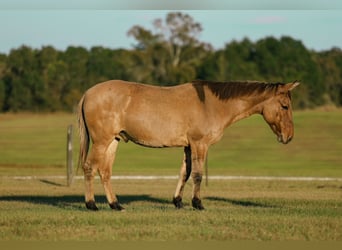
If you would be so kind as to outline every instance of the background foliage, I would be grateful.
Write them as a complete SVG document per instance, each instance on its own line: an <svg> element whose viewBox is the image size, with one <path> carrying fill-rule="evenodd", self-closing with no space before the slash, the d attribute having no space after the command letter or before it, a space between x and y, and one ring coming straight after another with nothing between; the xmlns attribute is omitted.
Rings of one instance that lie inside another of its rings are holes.
<svg viewBox="0 0 342 250"><path fill-rule="evenodd" d="M299 80L303 83L294 94L294 107L303 109L324 105L342 106L342 52L340 48L333 48L327 51L313 51L306 48L301 41L285 36L280 38L268 37L253 42L246 38L240 41L233 41L227 42L224 48L214 50L211 45L200 41L199 36L202 30L201 24L196 22L191 16L181 13L170 13L163 19L156 19L153 24L153 30L148 30L138 25L131 28L126 34L135 38L136 42L132 49L112 49L101 47L94 47L90 49L71 46L64 51L60 51L50 46L34 49L24 45L18 48L13 49L7 54L0 54L0 112L35 111L72 111L84 91L96 83L112 79L121 79L164 86L178 84L198 79L222 81L237 80L254 80L276 82L287 82Z"/></svg>

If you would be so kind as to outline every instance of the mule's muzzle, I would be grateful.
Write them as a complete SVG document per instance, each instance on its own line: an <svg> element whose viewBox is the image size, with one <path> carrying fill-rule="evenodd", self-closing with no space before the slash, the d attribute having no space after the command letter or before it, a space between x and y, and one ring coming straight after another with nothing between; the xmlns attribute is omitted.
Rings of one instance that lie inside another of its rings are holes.
<svg viewBox="0 0 342 250"><path fill-rule="evenodd" d="M287 144L291 141L293 137L291 136L278 135L278 140L280 143Z"/></svg>

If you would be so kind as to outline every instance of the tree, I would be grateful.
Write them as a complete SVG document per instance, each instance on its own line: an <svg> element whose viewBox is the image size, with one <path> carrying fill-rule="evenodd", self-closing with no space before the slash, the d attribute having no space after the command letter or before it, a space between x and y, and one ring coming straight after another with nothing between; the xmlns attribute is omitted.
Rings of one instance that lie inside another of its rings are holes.
<svg viewBox="0 0 342 250"><path fill-rule="evenodd" d="M330 99L327 100L339 106L342 106L342 50L338 48L334 48L330 50L317 53L316 59L321 71L323 77L323 81L326 85L327 92L326 97Z"/></svg>
<svg viewBox="0 0 342 250"><path fill-rule="evenodd" d="M254 60L255 46L249 39L245 38L241 42L233 41L227 44L223 50L218 50L211 56L202 64L200 77L203 78L215 79L221 81L235 80L258 79L259 77L258 72L258 68Z"/></svg>
<svg viewBox="0 0 342 250"><path fill-rule="evenodd" d="M65 72L63 75L64 84L61 88L61 97L60 101L63 108L71 111L75 105L76 106L84 91L93 85L87 77L87 66L89 58L89 53L84 47L79 47L69 46L64 53L61 54L60 60L58 67L59 70L63 70L66 65Z"/></svg>
<svg viewBox="0 0 342 250"><path fill-rule="evenodd" d="M6 65L6 55L2 54L0 54L0 113L3 110L5 102L5 95L6 97L5 88L5 84L3 80L5 75Z"/></svg>
<svg viewBox="0 0 342 250"><path fill-rule="evenodd" d="M139 81L150 81L164 85L174 84L189 81L196 78L196 71L203 59L211 49L210 45L199 41L198 37L202 29L201 25L193 20L192 16L178 12L167 14L165 21L158 19L154 20L153 25L155 31L153 32L137 25L133 27L128 31L128 35L133 36L137 41L133 57L136 63L134 73ZM144 74L149 71L149 75Z"/></svg>
<svg viewBox="0 0 342 250"><path fill-rule="evenodd" d="M23 46L19 48L11 51L7 59L7 73L4 78L6 98L5 99L4 109L7 110L17 111L22 110L39 110L43 106L45 101L44 92L44 84L40 74L37 59L37 52L27 46Z"/></svg>
<svg viewBox="0 0 342 250"><path fill-rule="evenodd" d="M130 55L123 50L119 49L120 50L114 50L106 48L100 47L94 47L90 49L87 65L87 72L88 78L91 83L89 84L96 84L96 83L112 79L127 79L128 77L126 72L129 65L129 60Z"/></svg>
<svg viewBox="0 0 342 250"><path fill-rule="evenodd" d="M44 80L47 87L47 92L49 97L46 104L46 108L51 111L63 110L64 109L71 110L72 108L64 103L63 101L65 98L63 90L68 83L70 78L67 64L63 61L59 59L50 62L46 67L44 71Z"/></svg>
<svg viewBox="0 0 342 250"><path fill-rule="evenodd" d="M302 81L302 86L298 90L294 92L294 98L297 102L294 103L295 106L303 108L308 107L311 105L319 105L323 104L323 93L326 91L319 72L319 68L314 59L313 53L306 49L302 42L287 36L285 36L278 40L272 37L268 37L260 40L256 43L256 62L259 68L260 75L267 77L266 80L273 80L289 82L291 81L298 80Z"/></svg>

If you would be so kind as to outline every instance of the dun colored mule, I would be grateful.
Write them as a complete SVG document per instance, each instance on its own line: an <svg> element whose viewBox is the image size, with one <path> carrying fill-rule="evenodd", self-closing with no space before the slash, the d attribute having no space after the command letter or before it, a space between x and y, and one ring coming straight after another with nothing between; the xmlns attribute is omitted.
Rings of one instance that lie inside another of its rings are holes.
<svg viewBox="0 0 342 250"><path fill-rule="evenodd" d="M112 168L119 140L130 141L143 146L159 148L164 147L184 147L184 160L180 171L179 180L173 200L174 205L178 208L183 207L182 198L185 184L191 174L193 184L192 207L200 210L204 209L200 196L200 187L202 179L203 167L209 146L219 141L225 128L234 123L253 114L261 114L276 135L279 142L286 144L293 138L294 131L293 127L290 91L300 84L296 81L291 83L231 82L222 83L218 82L196 81L171 87L159 87L118 80L113 80L98 84L87 90L79 103L78 111L80 140L80 147L79 164L83 166L85 182L85 202L88 209L97 210L94 197L93 182L94 177L97 171L101 178L109 205L112 209L119 210L123 209L112 189L110 181L112 173ZM88 155L91 138L92 146Z"/></svg>

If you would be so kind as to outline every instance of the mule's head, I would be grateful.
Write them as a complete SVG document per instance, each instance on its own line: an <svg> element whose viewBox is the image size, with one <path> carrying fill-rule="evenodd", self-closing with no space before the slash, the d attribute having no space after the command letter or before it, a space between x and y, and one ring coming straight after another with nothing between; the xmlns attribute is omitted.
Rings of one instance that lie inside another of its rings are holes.
<svg viewBox="0 0 342 250"><path fill-rule="evenodd" d="M291 95L290 91L291 91L301 83L296 81L295 82L282 85L279 85L275 94L268 99L263 107L262 114L266 122L268 123L272 130L277 136L279 142L286 144L293 138L294 132L292 114Z"/></svg>

